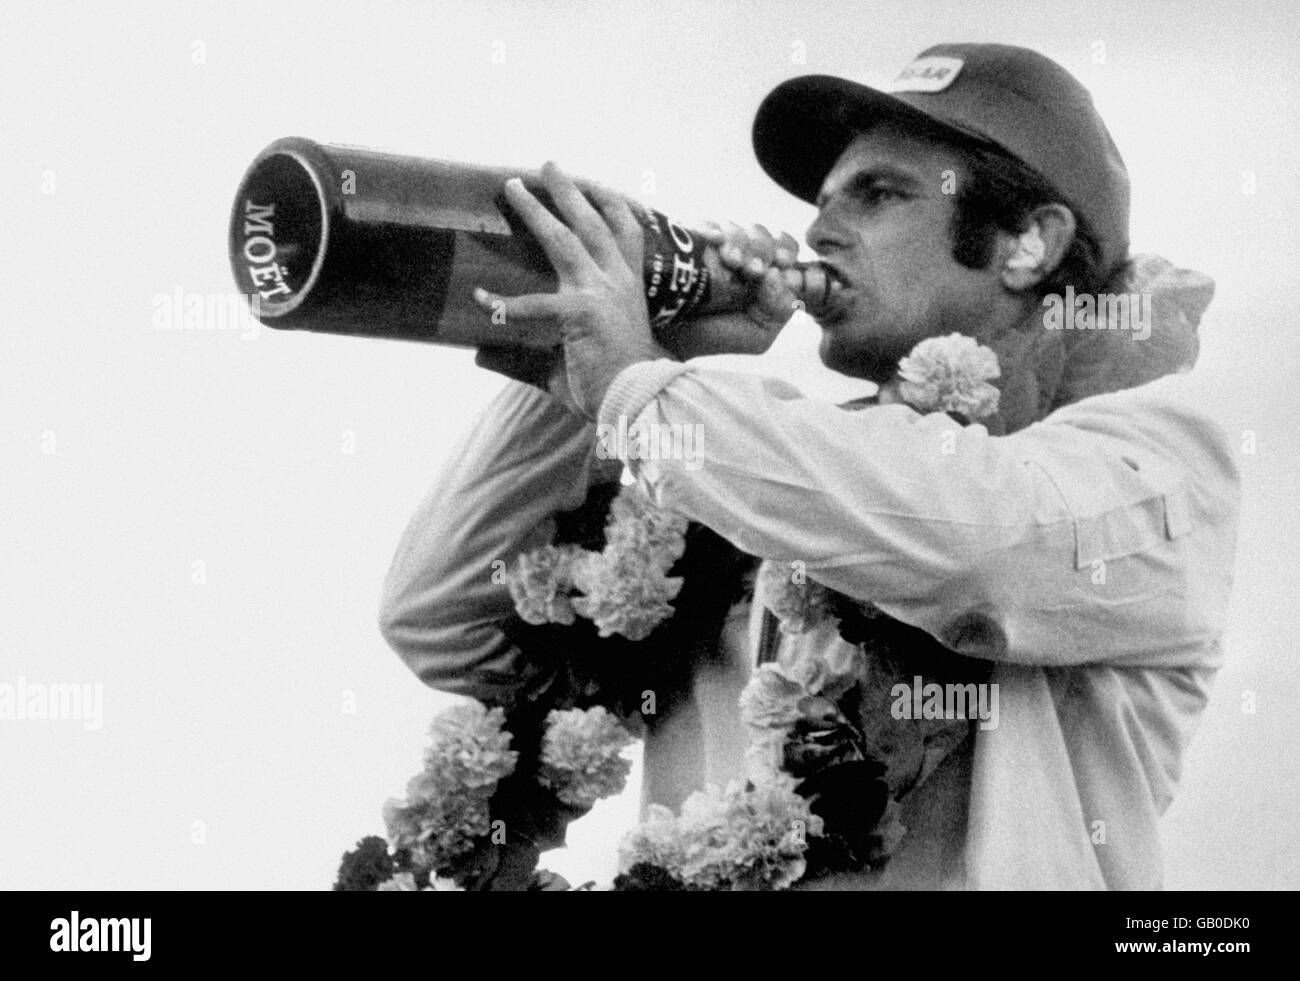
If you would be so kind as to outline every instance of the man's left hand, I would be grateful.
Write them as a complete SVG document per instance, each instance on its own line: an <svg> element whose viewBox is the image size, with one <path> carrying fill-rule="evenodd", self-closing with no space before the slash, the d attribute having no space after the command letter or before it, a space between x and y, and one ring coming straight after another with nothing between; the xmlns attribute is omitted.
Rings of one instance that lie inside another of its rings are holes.
<svg viewBox="0 0 1300 981"><path fill-rule="evenodd" d="M551 161L542 168L541 178L563 220L552 214L516 177L505 184L506 198L547 254L560 283L556 293L501 297L476 288L474 300L486 310L501 309L507 318L550 320L560 325L569 388L574 402L587 417L595 420L605 393L616 375L631 363L672 356L653 338L647 312L642 273L644 232L626 199L595 185L585 189L591 200Z"/></svg>

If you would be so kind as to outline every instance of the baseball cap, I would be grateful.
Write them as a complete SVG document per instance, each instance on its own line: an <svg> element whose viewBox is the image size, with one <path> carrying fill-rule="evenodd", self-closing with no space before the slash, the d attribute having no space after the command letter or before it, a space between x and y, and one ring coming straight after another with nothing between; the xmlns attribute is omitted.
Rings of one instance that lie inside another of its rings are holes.
<svg viewBox="0 0 1300 981"><path fill-rule="evenodd" d="M994 147L1013 156L1045 178L1090 225L1101 247L1101 264L1109 273L1127 259L1130 189L1126 167L1086 88L1061 66L1037 52L1008 44L940 44L926 49L910 63L885 91L832 75L808 75L779 84L761 103L753 128L753 142L761 167L781 186L805 201L814 202L824 177L855 136L879 120L949 131Z"/></svg>

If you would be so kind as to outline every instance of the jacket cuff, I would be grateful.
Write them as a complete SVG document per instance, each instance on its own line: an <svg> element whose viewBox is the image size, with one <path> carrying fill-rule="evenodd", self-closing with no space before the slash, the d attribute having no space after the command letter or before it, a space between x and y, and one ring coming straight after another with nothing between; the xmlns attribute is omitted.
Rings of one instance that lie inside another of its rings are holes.
<svg viewBox="0 0 1300 981"><path fill-rule="evenodd" d="M629 422L637 418L652 398L682 373L690 369L688 364L667 359L634 363L623 369L614 379L607 390L598 413L598 424L617 427L620 417L625 417Z"/></svg>

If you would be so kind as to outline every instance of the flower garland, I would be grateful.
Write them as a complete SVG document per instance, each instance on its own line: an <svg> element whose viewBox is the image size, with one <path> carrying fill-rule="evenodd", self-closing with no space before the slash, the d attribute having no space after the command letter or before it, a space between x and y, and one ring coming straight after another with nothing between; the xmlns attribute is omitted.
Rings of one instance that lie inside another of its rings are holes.
<svg viewBox="0 0 1300 981"><path fill-rule="evenodd" d="M856 603L769 559L757 571L753 597L777 617L782 634L801 635L834 620L847 644L799 647L794 655L758 666L740 697L741 718L749 734L746 781L695 792L676 813L652 804L644 821L624 838L615 890L780 890L817 873L880 867L906 833L898 818L898 797L924 778L925 763L951 749L951 738L921 760L880 760L865 724L841 703L849 696L877 708L865 679L873 640L887 661L888 646L873 625L893 622L869 604ZM344 856L335 890L442 891L495 887L501 880L523 889L568 889L561 877L536 869L536 841L493 826L498 804L543 811L548 807L580 811L622 791L632 764L621 754L635 739L604 706L552 710L545 716L539 741L524 767L502 710L474 702L448 709L433 719L422 771L409 782L405 797L385 804L386 840L371 835ZM655 506L639 488L627 485L612 499L600 552L572 544L549 544L520 555L506 581L518 615L527 625L573 625L580 616L594 623L600 637L642 641L671 616L685 579L667 574L685 551L688 520ZM996 355L969 338L956 334L922 341L899 364L899 395L920 412L947 412L972 422L998 411L999 390L988 381L1000 375ZM527 787L503 788L523 776Z"/></svg>
<svg viewBox="0 0 1300 981"><path fill-rule="evenodd" d="M990 416L998 411L1001 391L989 382L1001 375L996 353L970 337L953 333L942 337L929 338L920 342L899 363L899 393L904 402L921 412L944 412L955 413L972 421Z"/></svg>
<svg viewBox="0 0 1300 981"><path fill-rule="evenodd" d="M412 866L444 872L455 868L456 861L473 851L477 840L489 834L489 801L500 781L514 772L519 754L509 749L510 734L504 731L504 713L499 709L488 710L477 702L453 707L435 717L430 728L431 742L424 754L424 768L408 782L405 800L390 799L382 809L390 844L396 852L409 852Z"/></svg>
<svg viewBox="0 0 1300 981"><path fill-rule="evenodd" d="M560 801L572 807L589 809L600 799L621 794L633 764L620 753L636 740L604 707L597 706L587 710L554 710L547 716L547 727L543 740L538 783L553 790Z"/></svg>
<svg viewBox="0 0 1300 981"><path fill-rule="evenodd" d="M515 568L507 574L507 584L518 613L528 624L572 624L578 615L593 621L602 637L619 634L634 642L644 639L674 612L670 602L681 590L684 579L666 574L684 551L688 520L656 506L637 487L628 485L612 502L602 551L596 552L573 545L547 545L519 556Z"/></svg>
<svg viewBox="0 0 1300 981"><path fill-rule="evenodd" d="M335 887L338 891L457 891L470 882L481 886L503 863L504 852L515 846L531 847L532 841L514 841L507 821L493 821L493 801L503 781L516 772L522 754L510 748L512 734L506 730L504 710L470 702L441 711L433 720L422 770L409 781L404 798L390 799L383 808L387 839L363 838L356 850L345 855ZM552 711L546 716L534 786L571 808L586 810L599 799L622 793L632 764L621 753L636 740L606 709L598 706L585 710ZM527 888L569 888L557 875L534 871L524 869Z"/></svg>
<svg viewBox="0 0 1300 981"><path fill-rule="evenodd" d="M749 891L785 889L803 876L807 866L805 856L809 837L822 834L822 819L811 812L808 801L795 791L793 778L756 784L734 781L722 792L713 787L694 793L682 804L680 818L666 807L651 804L645 821L625 838L620 848L620 873L613 886L620 891L697 890Z"/></svg>

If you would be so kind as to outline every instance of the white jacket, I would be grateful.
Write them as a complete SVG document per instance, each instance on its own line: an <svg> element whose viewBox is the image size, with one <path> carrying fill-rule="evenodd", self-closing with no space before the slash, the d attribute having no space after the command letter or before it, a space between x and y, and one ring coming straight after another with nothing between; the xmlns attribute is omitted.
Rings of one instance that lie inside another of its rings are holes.
<svg viewBox="0 0 1300 981"><path fill-rule="evenodd" d="M1182 757L1222 657L1219 644L1231 585L1239 501L1238 471L1226 435L1198 405L1195 379L1183 374L1074 403L1007 437L893 404L852 412L806 397L783 382L661 360L630 366L611 385L600 414L600 426L703 426L693 459L631 460L629 466L660 504L712 528L751 555L806 563L809 577L922 629L962 654L994 660L1000 723L951 756L905 803L906 839L882 874L845 877L829 885L857 888L1157 888L1162 884L1157 821L1171 801ZM412 522L390 569L381 619L384 636L427 684L492 700L524 682L530 668L494 625L513 610L507 589L490 578L491 563L550 541L553 513L580 505L594 473L595 428L526 386L511 384L467 436ZM754 616L738 608L724 635L726 665L699 676L696 715L661 733L646 755L647 795L672 801L693 785L739 776L743 737L733 703L750 667ZM784 643L843 643L824 631Z"/></svg>

